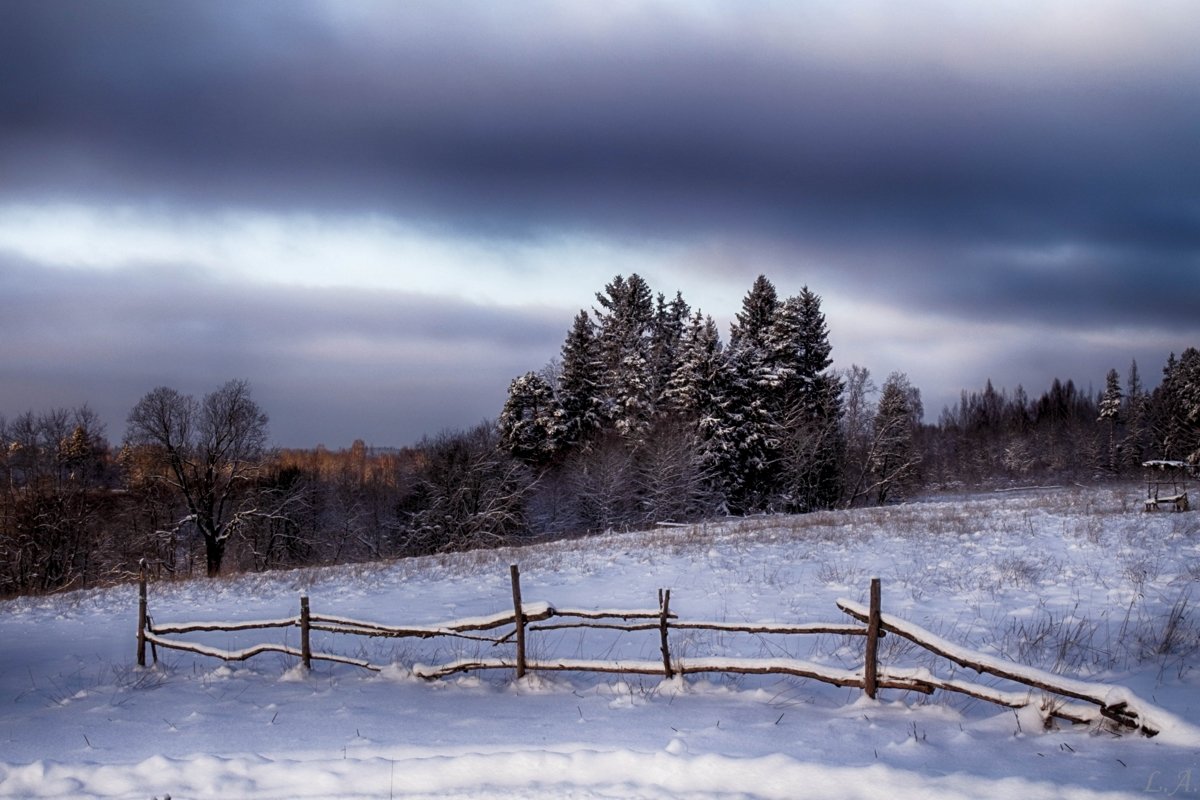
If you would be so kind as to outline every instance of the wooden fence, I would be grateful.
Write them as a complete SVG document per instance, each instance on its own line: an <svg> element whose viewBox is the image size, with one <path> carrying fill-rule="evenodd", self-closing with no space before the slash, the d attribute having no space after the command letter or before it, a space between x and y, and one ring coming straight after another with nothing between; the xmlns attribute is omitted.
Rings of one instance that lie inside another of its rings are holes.
<svg viewBox="0 0 1200 800"><path fill-rule="evenodd" d="M844 687L860 688L872 699L880 688L932 694L936 690L952 691L1015 709L1037 704L1043 715L1085 724L1106 719L1153 737L1159 730L1144 712L1151 708L1124 687L1079 681L961 648L914 624L882 612L880 579L872 578L867 606L841 599L836 605L857 623L740 623L680 620L671 609L671 589L660 589L656 609L569 609L522 601L519 566L510 566L513 610L434 625L395 626L311 612L308 596L301 596L297 616L273 620L238 622L155 623L148 612L147 583L144 569L139 584L137 664L145 668L147 645L156 664L159 647L239 662L262 653L275 652L298 658L307 670L314 660L342 663L379 672L383 667L365 660L311 650L312 631L372 637L421 638L447 637L487 643L515 645L512 657L466 658L432 666L413 665L412 674L431 680L460 672L494 669L514 670L517 679L532 671L570 671L674 676L703 673L768 674L790 675ZM854 671L790 658L673 657L669 638L671 630L698 630L731 633L795 635L827 634L864 637L863 668ZM576 628L624 631L658 631L661 660L536 659L527 656L527 634ZM878 660L878 640L888 634L898 635L936 655L977 672L1003 678L1025 687L1019 690L1005 690L967 680L937 677L927 668L882 667ZM300 648L265 642L239 650L226 650L165 636L201 632L226 632L298 627Z"/></svg>

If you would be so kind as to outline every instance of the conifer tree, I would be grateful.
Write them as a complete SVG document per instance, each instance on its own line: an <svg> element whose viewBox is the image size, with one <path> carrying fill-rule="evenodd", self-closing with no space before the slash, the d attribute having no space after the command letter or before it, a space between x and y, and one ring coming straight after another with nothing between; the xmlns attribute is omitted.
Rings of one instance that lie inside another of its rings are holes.
<svg viewBox="0 0 1200 800"><path fill-rule="evenodd" d="M1124 414L1126 425L1126 434L1122 444L1125 466L1134 468L1139 467L1146 459L1146 439L1148 398L1142 384L1136 360L1132 360L1127 378Z"/></svg>
<svg viewBox="0 0 1200 800"><path fill-rule="evenodd" d="M743 300L742 307L731 329L721 407L715 421L712 441L722 461L727 484L726 493L731 509L740 514L768 508L776 494L779 484L778 464L783 433L783 422L780 414L778 361L772 339L781 305L774 285L764 276L760 274Z"/></svg>
<svg viewBox="0 0 1200 800"><path fill-rule="evenodd" d="M1164 371L1163 382L1154 394L1156 398L1157 436L1161 444L1163 457L1200 462L1200 350L1189 346L1178 359L1172 354Z"/></svg>
<svg viewBox="0 0 1200 800"><path fill-rule="evenodd" d="M596 311L607 404L607 414L615 430L624 438L635 443L643 439L649 427L654 410L653 386L650 377L651 353L650 341L654 316L653 300L650 288L640 276L633 274L627 280L618 274L596 297L602 309Z"/></svg>
<svg viewBox="0 0 1200 800"><path fill-rule="evenodd" d="M770 359L778 387L775 414L786 432L787 468L782 474L788 505L798 511L832 507L839 501L842 491L842 464L844 448L841 426L842 381L830 369L832 362L828 331L819 296L805 286L798 296L790 298L780 307L769 335Z"/></svg>
<svg viewBox="0 0 1200 800"><path fill-rule="evenodd" d="M1119 374L1116 369L1109 369L1106 378L1106 387L1100 399L1098 421L1107 423L1109 428L1109 441L1107 451L1107 461L1106 468L1112 472L1117 471L1118 465L1117 442L1117 427L1121 419L1123 400Z"/></svg>
<svg viewBox="0 0 1200 800"><path fill-rule="evenodd" d="M730 347L742 347L747 344L760 349L765 348L768 331L774 323L780 304L776 288L766 276L760 274L743 300L741 311L736 314L736 320L731 329Z"/></svg>
<svg viewBox="0 0 1200 800"><path fill-rule="evenodd" d="M762 396L754 390L754 372L750 360L731 358L725 371L719 406L713 416L702 421L715 469L724 482L724 492L730 512L744 514L767 509L773 499L778 479L777 472L780 443L777 433L778 428Z"/></svg>
<svg viewBox="0 0 1200 800"><path fill-rule="evenodd" d="M681 292L677 292L675 298L668 302L661 292L657 296L651 336L650 393L657 407L663 402L665 392L672 376L681 359L684 337L688 328L690 307L683 299Z"/></svg>
<svg viewBox="0 0 1200 800"><path fill-rule="evenodd" d="M553 459L559 437L559 415L552 388L546 380L535 372L529 372L512 380L507 399L498 421L501 444L516 458L532 466L544 466Z"/></svg>
<svg viewBox="0 0 1200 800"><path fill-rule="evenodd" d="M795 302L794 314L797 320L798 341L793 345L796 358L795 375L789 387L792 395L787 401L811 409L814 413L823 403L822 396L829 388L820 386L821 379L832 377L827 371L832 364L832 349L828 336L828 328L821 307L821 298L805 286Z"/></svg>
<svg viewBox="0 0 1200 800"><path fill-rule="evenodd" d="M718 329L711 316L704 316L698 310L692 317L681 343L679 360L663 393L663 409L696 434L699 457L698 470L706 482L706 501L712 508L721 505L724 499L726 481L724 477L736 466L728 456L733 447L734 433L727 429L726 400L725 394L729 383L726 360Z"/></svg>
<svg viewBox="0 0 1200 800"><path fill-rule="evenodd" d="M663 404L665 408L675 413L698 420L714 414L720 403L719 391L723 382L722 373L725 368L722 345L717 327L711 316L704 316L698 310L692 317L682 338L677 363L664 389Z"/></svg>
<svg viewBox="0 0 1200 800"><path fill-rule="evenodd" d="M558 379L557 393L559 420L559 447L569 450L591 441L603 426L605 405L602 362L594 324L586 311L581 310L576 316L561 350L561 367Z"/></svg>

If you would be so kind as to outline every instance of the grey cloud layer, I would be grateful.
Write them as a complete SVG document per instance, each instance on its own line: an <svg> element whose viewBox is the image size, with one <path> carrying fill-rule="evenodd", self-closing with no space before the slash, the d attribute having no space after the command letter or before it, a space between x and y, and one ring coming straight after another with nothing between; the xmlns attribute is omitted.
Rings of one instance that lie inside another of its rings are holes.
<svg viewBox="0 0 1200 800"><path fill-rule="evenodd" d="M102 273L47 270L0 257L0 289L7 310L0 320L0 413L90 403L110 422L110 434L119 439L127 411L141 394L161 383L202 394L232 377L250 377L263 404L272 414L272 435L283 444L310 445L315 431L333 447L370 434L387 438L379 444L408 443L426 433L467 424L496 414L511 376L545 361L569 320L528 310L499 310L390 292L231 286L179 269Z"/></svg>
<svg viewBox="0 0 1200 800"><path fill-rule="evenodd" d="M1176 72L1195 64L1163 63L1164 73L1048 75L1011 81L1003 74L954 74L941 64L884 57L851 65L733 34L725 38L681 18L646 17L645 27L582 40L533 19L504 22L417 5L379 21L390 29L367 43L348 36L319 15L320 5L220 2L200 4L7 3L0 47L4 81L4 167L11 193L122 190L196 202L382 208L504 230L561 225L631 228L669 236L725 227L824 240L861 237L1045 243L1079 239L1196 252L1200 161L1193 156L1200 119L1200 83ZM518 38L520 21L534 28Z"/></svg>

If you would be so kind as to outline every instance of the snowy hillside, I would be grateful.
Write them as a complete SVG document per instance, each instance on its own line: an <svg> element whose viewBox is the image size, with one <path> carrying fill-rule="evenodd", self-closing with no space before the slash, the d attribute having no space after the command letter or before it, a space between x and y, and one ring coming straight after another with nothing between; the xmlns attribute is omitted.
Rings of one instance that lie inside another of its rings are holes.
<svg viewBox="0 0 1200 800"><path fill-rule="evenodd" d="M1163 710L1164 731L1154 738L1065 723L1046 731L1036 710L1011 710L939 691L931 697L888 689L871 702L860 691L778 676L647 677L575 673L533 674L518 682L503 670L427 682L411 675L413 665L498 655L489 643L324 637L317 647L388 666L381 673L319 661L307 675L289 657L269 653L237 664L164 650L157 668L135 668L136 587L0 602L0 797L230 798L351 797L606 797L691 798L900 797L1102 797L1200 793L1200 614L1191 605L1200 567L1200 514L1141 514L1137 487L1045 490L794 517L776 517L360 566L150 586L150 610L157 622L274 619L295 615L300 592L308 592L314 612L396 624L430 625L512 609L508 564L520 563L525 602L577 608L656 608L658 588L671 588L671 607L682 619L847 623L835 600L865 601L871 576L882 577L884 611L981 653L1081 679L1121 685ZM829 635L796 637L676 631L671 644L677 657L792 657L842 669L861 669L863 639ZM561 630L530 634L530 654L537 658L652 660L659 657L657 634ZM880 643L883 666L916 667L1012 690L1014 685L951 666L894 635ZM272 640L296 645L295 629L179 636L225 649Z"/></svg>

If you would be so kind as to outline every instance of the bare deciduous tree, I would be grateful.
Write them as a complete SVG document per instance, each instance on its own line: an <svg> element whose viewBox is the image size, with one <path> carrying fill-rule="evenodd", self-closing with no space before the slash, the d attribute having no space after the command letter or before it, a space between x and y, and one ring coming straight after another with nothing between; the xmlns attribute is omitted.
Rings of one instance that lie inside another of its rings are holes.
<svg viewBox="0 0 1200 800"><path fill-rule="evenodd" d="M525 500L537 481L526 466L503 451L495 425L485 422L464 433L444 433L424 446L425 460L418 484L419 508L413 515L408 532L407 550L413 553L441 552L496 546L506 543L525 530L524 512Z"/></svg>
<svg viewBox="0 0 1200 800"><path fill-rule="evenodd" d="M248 382L235 379L199 400L168 387L157 387L142 398L128 415L127 441L131 446L147 448L161 469L156 477L167 482L178 492L189 512L178 524L192 523L205 542L207 572L210 577L219 573L227 541L250 518L275 515L276 511L259 506L263 499L255 486L265 460L268 417L251 398Z"/></svg>

